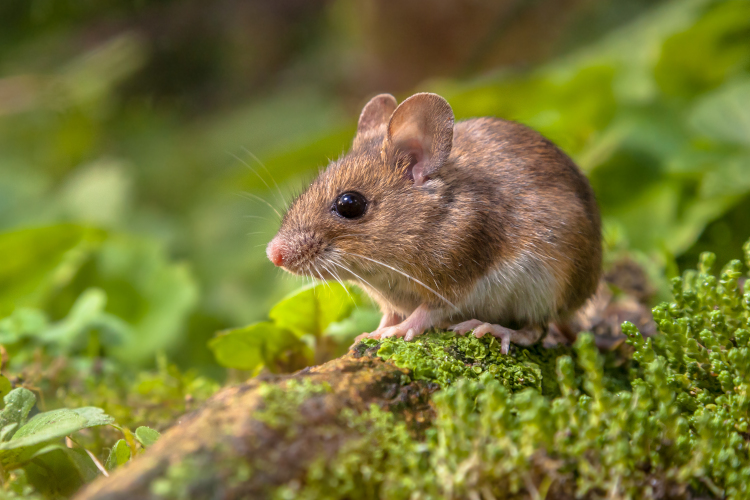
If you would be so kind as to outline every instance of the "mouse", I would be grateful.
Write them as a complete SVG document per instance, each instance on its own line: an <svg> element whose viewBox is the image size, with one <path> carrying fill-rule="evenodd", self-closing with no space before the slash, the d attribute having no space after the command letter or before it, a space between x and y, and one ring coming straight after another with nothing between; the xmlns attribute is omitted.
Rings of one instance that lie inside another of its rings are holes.
<svg viewBox="0 0 750 500"><path fill-rule="evenodd" d="M376 95L363 107L350 150L328 165L290 205L282 217L279 231L265 248L270 262L293 274L319 279L355 282L378 304L383 315L378 328L356 338L403 337L407 342L429 331L444 330L481 337L488 334L497 338L505 355L511 344L529 346L541 340L552 324L565 326L579 308L597 291L602 265L601 218L595 195L585 175L560 148L531 128L516 122L488 116L456 121L450 103L435 93L416 93L399 104L391 94Z"/></svg>

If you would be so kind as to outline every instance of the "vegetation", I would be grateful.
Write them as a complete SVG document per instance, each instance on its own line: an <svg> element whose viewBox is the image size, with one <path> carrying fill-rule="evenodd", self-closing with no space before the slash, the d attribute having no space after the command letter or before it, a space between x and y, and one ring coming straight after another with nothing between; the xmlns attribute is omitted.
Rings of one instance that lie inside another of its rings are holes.
<svg viewBox="0 0 750 500"><path fill-rule="evenodd" d="M359 66L347 73L346 61L375 59L358 14L343 1L313 2L292 19L277 11L243 13L238 19L273 19L274 34L240 22L224 34L182 29L170 21L196 22L206 31L225 1L206 8L205 24L176 2L34 2L0 5L0 397L0 460L3 482L0 497L66 498L85 483L134 459L181 415L200 406L223 386L260 374L284 374L343 355L356 334L376 326L379 315L358 290L337 284L313 285L278 279L261 249L278 226L275 213L324 161L348 147L359 105L377 90L363 84ZM596 191L604 217L608 265L629 258L647 270L657 300L672 300L653 309L661 334L648 340L626 327L632 351L597 354L587 336L573 349L516 349L513 357L500 356L493 341L437 335L409 344L394 340L361 343L357 351L408 370L408 380L443 388L433 396L434 414L422 429L386 410L342 413L339 419L361 438L348 440L335 459L311 463L305 481L281 485L272 493L280 497L398 496L405 488L424 498L503 495L607 497L611 492L630 498L690 495L744 498L747 473L748 294L743 292L739 249L750 228L750 5L745 0L677 0L670 2L601 2L599 22L580 13L552 58L528 57L530 67L487 64L506 33L488 34L465 64L429 70L395 58L382 66L402 70L371 80L392 83L400 100L414 91L432 90L447 97L458 118L491 114L527 123L555 141L583 167ZM298 421L272 416L295 410L311 387L278 389L268 384L266 411L257 415L267 426L293 430ZM707 249L728 265L714 278ZM605 19L621 16L628 3L630 21L614 29ZM405 47L411 30L393 30L394 44ZM248 58L244 35L252 46L277 45ZM460 31L445 30L445 39L467 40ZM164 497L174 492L166 479L159 484Z"/></svg>
<svg viewBox="0 0 750 500"><path fill-rule="evenodd" d="M603 356L597 349L592 334L582 334L572 348L517 348L504 357L495 338L458 337L445 333L423 336L412 342L395 339L362 341L346 356L316 369L249 383L231 392L186 425L162 438L169 440L150 461L142 461L113 483L102 482L86 499L104 494L140 497L151 493L163 498L208 498L220 491L221 497L328 498L747 498L750 460L747 443L748 387L750 376L750 293L741 290L742 262L730 261L716 277L710 272L715 256L705 253L698 271L688 271L673 280L674 301L654 307L659 333L644 339L632 324L624 324L629 347ZM187 438L190 455L172 450ZM750 241L745 245L746 261L750 270ZM428 406L420 398L432 392Z"/></svg>

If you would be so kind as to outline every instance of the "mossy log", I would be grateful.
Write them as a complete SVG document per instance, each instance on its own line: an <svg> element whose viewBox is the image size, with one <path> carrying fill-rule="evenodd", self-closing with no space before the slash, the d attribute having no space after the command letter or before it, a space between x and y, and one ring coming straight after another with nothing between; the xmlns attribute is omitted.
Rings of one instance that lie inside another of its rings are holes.
<svg viewBox="0 0 750 500"><path fill-rule="evenodd" d="M345 356L291 375L255 379L239 386L227 388L213 397L200 409L186 416L164 434L148 452L108 477L96 481L78 495L77 499L143 499L181 496L177 490L186 493L188 498L263 498L277 486L302 479L311 461L334 456L352 432L340 419L341 411L348 407L357 412L365 411L373 404L398 414L417 429L432 417L428 396L438 388L436 384L423 381L408 381L407 370L360 352L351 352ZM324 392L311 392L299 406L299 416L294 436L254 418L254 414L263 406L262 388L270 384L282 387L290 381L306 379L315 386L326 385L331 389ZM257 464L252 472L243 464L256 464L259 458L269 466L258 470Z"/></svg>
<svg viewBox="0 0 750 500"><path fill-rule="evenodd" d="M155 445L107 478L100 478L80 492L76 499L143 499L184 498L199 499L270 498L278 495L280 488L293 488L304 484L315 464L330 464L348 455L351 445L368 434L368 425L353 426L354 415L370 412L375 405L405 427L407 434L419 437L432 423L435 416L430 396L444 384L488 370L511 391L533 386L545 393L550 380L554 388L554 360L566 347L547 349L563 338L553 328L545 343L547 348L511 349L511 356L502 356L491 340L446 338L396 345L387 343L382 347L373 341L358 344L345 356L291 375L265 376L222 390L196 411L185 416L163 435ZM623 349L619 324L626 319L649 331L651 319L648 309L633 299L613 301L611 294L605 291L580 319L577 328L596 332L602 349Z"/></svg>

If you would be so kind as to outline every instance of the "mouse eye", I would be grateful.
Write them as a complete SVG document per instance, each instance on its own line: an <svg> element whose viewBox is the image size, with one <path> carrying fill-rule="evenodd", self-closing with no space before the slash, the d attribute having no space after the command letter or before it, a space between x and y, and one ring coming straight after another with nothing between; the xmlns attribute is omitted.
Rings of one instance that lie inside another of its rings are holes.
<svg viewBox="0 0 750 500"><path fill-rule="evenodd" d="M356 192L347 192L340 195L335 201L333 209L338 215L347 219L354 219L362 216L365 212L367 205L367 201L364 196Z"/></svg>

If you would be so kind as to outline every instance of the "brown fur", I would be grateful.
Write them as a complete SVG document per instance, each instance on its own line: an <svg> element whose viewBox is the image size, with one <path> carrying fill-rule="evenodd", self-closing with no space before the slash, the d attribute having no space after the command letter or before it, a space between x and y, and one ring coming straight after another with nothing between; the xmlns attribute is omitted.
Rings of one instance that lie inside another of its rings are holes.
<svg viewBox="0 0 750 500"><path fill-rule="evenodd" d="M589 182L569 157L538 133L517 123L494 118L471 119L453 124L453 114L443 99L431 94L419 94L406 101L390 116L394 101L379 95L364 109L352 151L332 163L287 210L277 237L285 249L287 271L325 278L339 277L360 283L385 311L406 316L422 304L445 311L444 322L470 319L475 311L467 300L479 281L511 262L510 272L532 259L554 277L554 288L547 299L554 305L544 317L508 317L525 315L514 313L477 319L507 326L565 320L595 292L600 277L601 261L600 215ZM344 219L331 210L337 197L347 191L357 191L369 200L365 215L357 220ZM425 144L425 159L411 156L411 136ZM406 273L421 283L359 256L369 257Z"/></svg>

